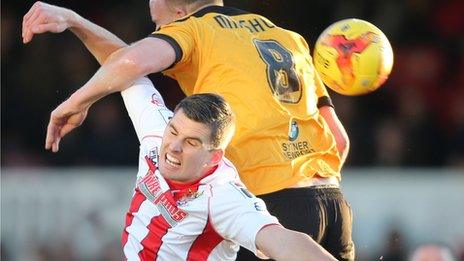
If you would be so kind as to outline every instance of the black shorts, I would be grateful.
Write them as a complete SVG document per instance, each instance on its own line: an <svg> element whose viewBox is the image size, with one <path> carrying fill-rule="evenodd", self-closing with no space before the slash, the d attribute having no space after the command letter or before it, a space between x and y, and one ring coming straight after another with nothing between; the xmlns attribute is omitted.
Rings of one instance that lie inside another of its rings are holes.
<svg viewBox="0 0 464 261"><path fill-rule="evenodd" d="M319 186L314 187L286 189L267 194L261 195L258 197L264 200L270 213L277 217L282 225L286 228L306 233L339 260L354 260L355 249L352 239L352 213L351 208L343 196L340 189L335 187ZM238 254L237 260L241 261L254 260L260 260L252 253L244 248L241 248Z"/></svg>

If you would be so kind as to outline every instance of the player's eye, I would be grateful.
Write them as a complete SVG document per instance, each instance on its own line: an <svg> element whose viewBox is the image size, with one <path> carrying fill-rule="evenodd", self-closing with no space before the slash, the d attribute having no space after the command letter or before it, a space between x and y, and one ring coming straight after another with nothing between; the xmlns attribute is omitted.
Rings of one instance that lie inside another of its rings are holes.
<svg viewBox="0 0 464 261"><path fill-rule="evenodd" d="M177 136L177 132L173 129L171 129L170 132L171 135L176 136Z"/></svg>
<svg viewBox="0 0 464 261"><path fill-rule="evenodd" d="M200 142L199 142L196 140L191 139L187 139L187 143L191 146L195 147L200 146Z"/></svg>

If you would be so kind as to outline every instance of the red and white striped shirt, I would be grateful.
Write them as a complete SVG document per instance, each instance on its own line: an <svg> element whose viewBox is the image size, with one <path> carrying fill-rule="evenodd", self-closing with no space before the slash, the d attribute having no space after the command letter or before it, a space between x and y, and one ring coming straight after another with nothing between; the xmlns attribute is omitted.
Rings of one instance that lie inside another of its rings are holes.
<svg viewBox="0 0 464 261"><path fill-rule="evenodd" d="M239 244L256 253L255 239L259 230L270 224L278 224L277 219L269 214L263 201L250 194L243 185L233 164L226 159L222 160L220 164L202 179L192 184L177 184L163 178L156 166L158 158L158 150L164 130L172 112L165 107L163 100L152 84L147 78L142 78L133 86L122 93L126 108L133 123L140 142L140 157L136 188L127 215L122 240L124 254L128 260L235 260Z"/></svg>

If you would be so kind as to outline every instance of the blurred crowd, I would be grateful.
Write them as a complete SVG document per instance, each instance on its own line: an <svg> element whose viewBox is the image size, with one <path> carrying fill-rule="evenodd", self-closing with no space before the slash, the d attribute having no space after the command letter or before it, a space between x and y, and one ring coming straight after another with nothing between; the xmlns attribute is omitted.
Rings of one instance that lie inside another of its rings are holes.
<svg viewBox="0 0 464 261"><path fill-rule="evenodd" d="M313 46L319 34L330 24L341 19L356 17L370 21L384 31L393 46L395 58L394 67L389 79L380 90L365 96L349 97L331 93L338 113L351 138L351 151L346 166L443 167L464 167L464 2L459 0L434 1L430 0L399 0L385 1L377 0L299 1L267 0L241 1L226 1L226 3L246 10L263 14L277 24L299 32ZM21 18L34 1L3 1L1 13L1 51L2 55L1 78L2 127L1 152L2 166L132 166L137 164L137 141L118 93L102 101L92 108L88 118L82 127L63 141L61 153L55 154L44 151L44 137L50 111L76 89L83 85L98 68L98 64L73 35L69 31L60 36L50 34L36 36L29 45L21 45ZM50 2L71 8L120 36L125 42L133 42L151 33L154 27L149 16L148 1L92 1L54 1ZM167 101L168 106L172 108L183 96L176 83L160 74L150 76Z"/></svg>
<svg viewBox="0 0 464 261"><path fill-rule="evenodd" d="M76 235L66 240L62 240L52 245L43 243L43 244L34 243L32 248L27 249L27 260L36 261L64 260L71 261L83 260L88 261L118 261L124 259L120 246L119 240L109 241L102 237L98 233L106 232L97 217L92 214L84 221L85 225L75 230L80 232L80 229L91 229L80 233L82 236L86 232L91 232L86 234L84 238ZM365 252L357 250L356 257L356 261L371 261L375 260L380 261L464 261L464 253L463 242L457 242L453 247L439 242L426 242L415 245L406 241L404 235L393 226L385 239L385 245L377 251L372 251L369 255ZM8 251L2 247L1 256L2 261L12 260Z"/></svg>

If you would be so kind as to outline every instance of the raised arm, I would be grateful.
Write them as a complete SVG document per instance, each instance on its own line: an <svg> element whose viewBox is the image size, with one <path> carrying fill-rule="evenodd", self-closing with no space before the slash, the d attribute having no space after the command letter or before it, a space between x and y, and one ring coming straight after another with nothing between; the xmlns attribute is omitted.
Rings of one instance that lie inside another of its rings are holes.
<svg viewBox="0 0 464 261"><path fill-rule="evenodd" d="M287 229L279 225L270 225L261 229L256 236L256 244L258 249L266 256L276 260L293 261L307 261L311 260L318 261L323 261L336 260L333 256L313 240L312 238L305 234Z"/></svg>
<svg viewBox="0 0 464 261"><path fill-rule="evenodd" d="M23 43L27 44L33 39L34 35L49 32L56 33L60 33L68 29L72 32L79 38L98 61L101 65L107 59L109 55L119 49L128 46L122 40L107 30L97 25L82 17L72 10L57 6L37 1L33 5L23 18L22 29L22 33Z"/></svg>
<svg viewBox="0 0 464 261"><path fill-rule="evenodd" d="M159 72L173 64L175 60L175 51L166 41L155 38L146 38L129 46L121 49L111 54L105 62L92 78L82 87L72 94L70 98L58 106L51 114L50 120L47 131L46 143L45 148L50 149L54 152L58 152L60 139L75 128L81 125L86 116L89 107L98 100L112 93L122 91L128 88L135 80L152 72Z"/></svg>

